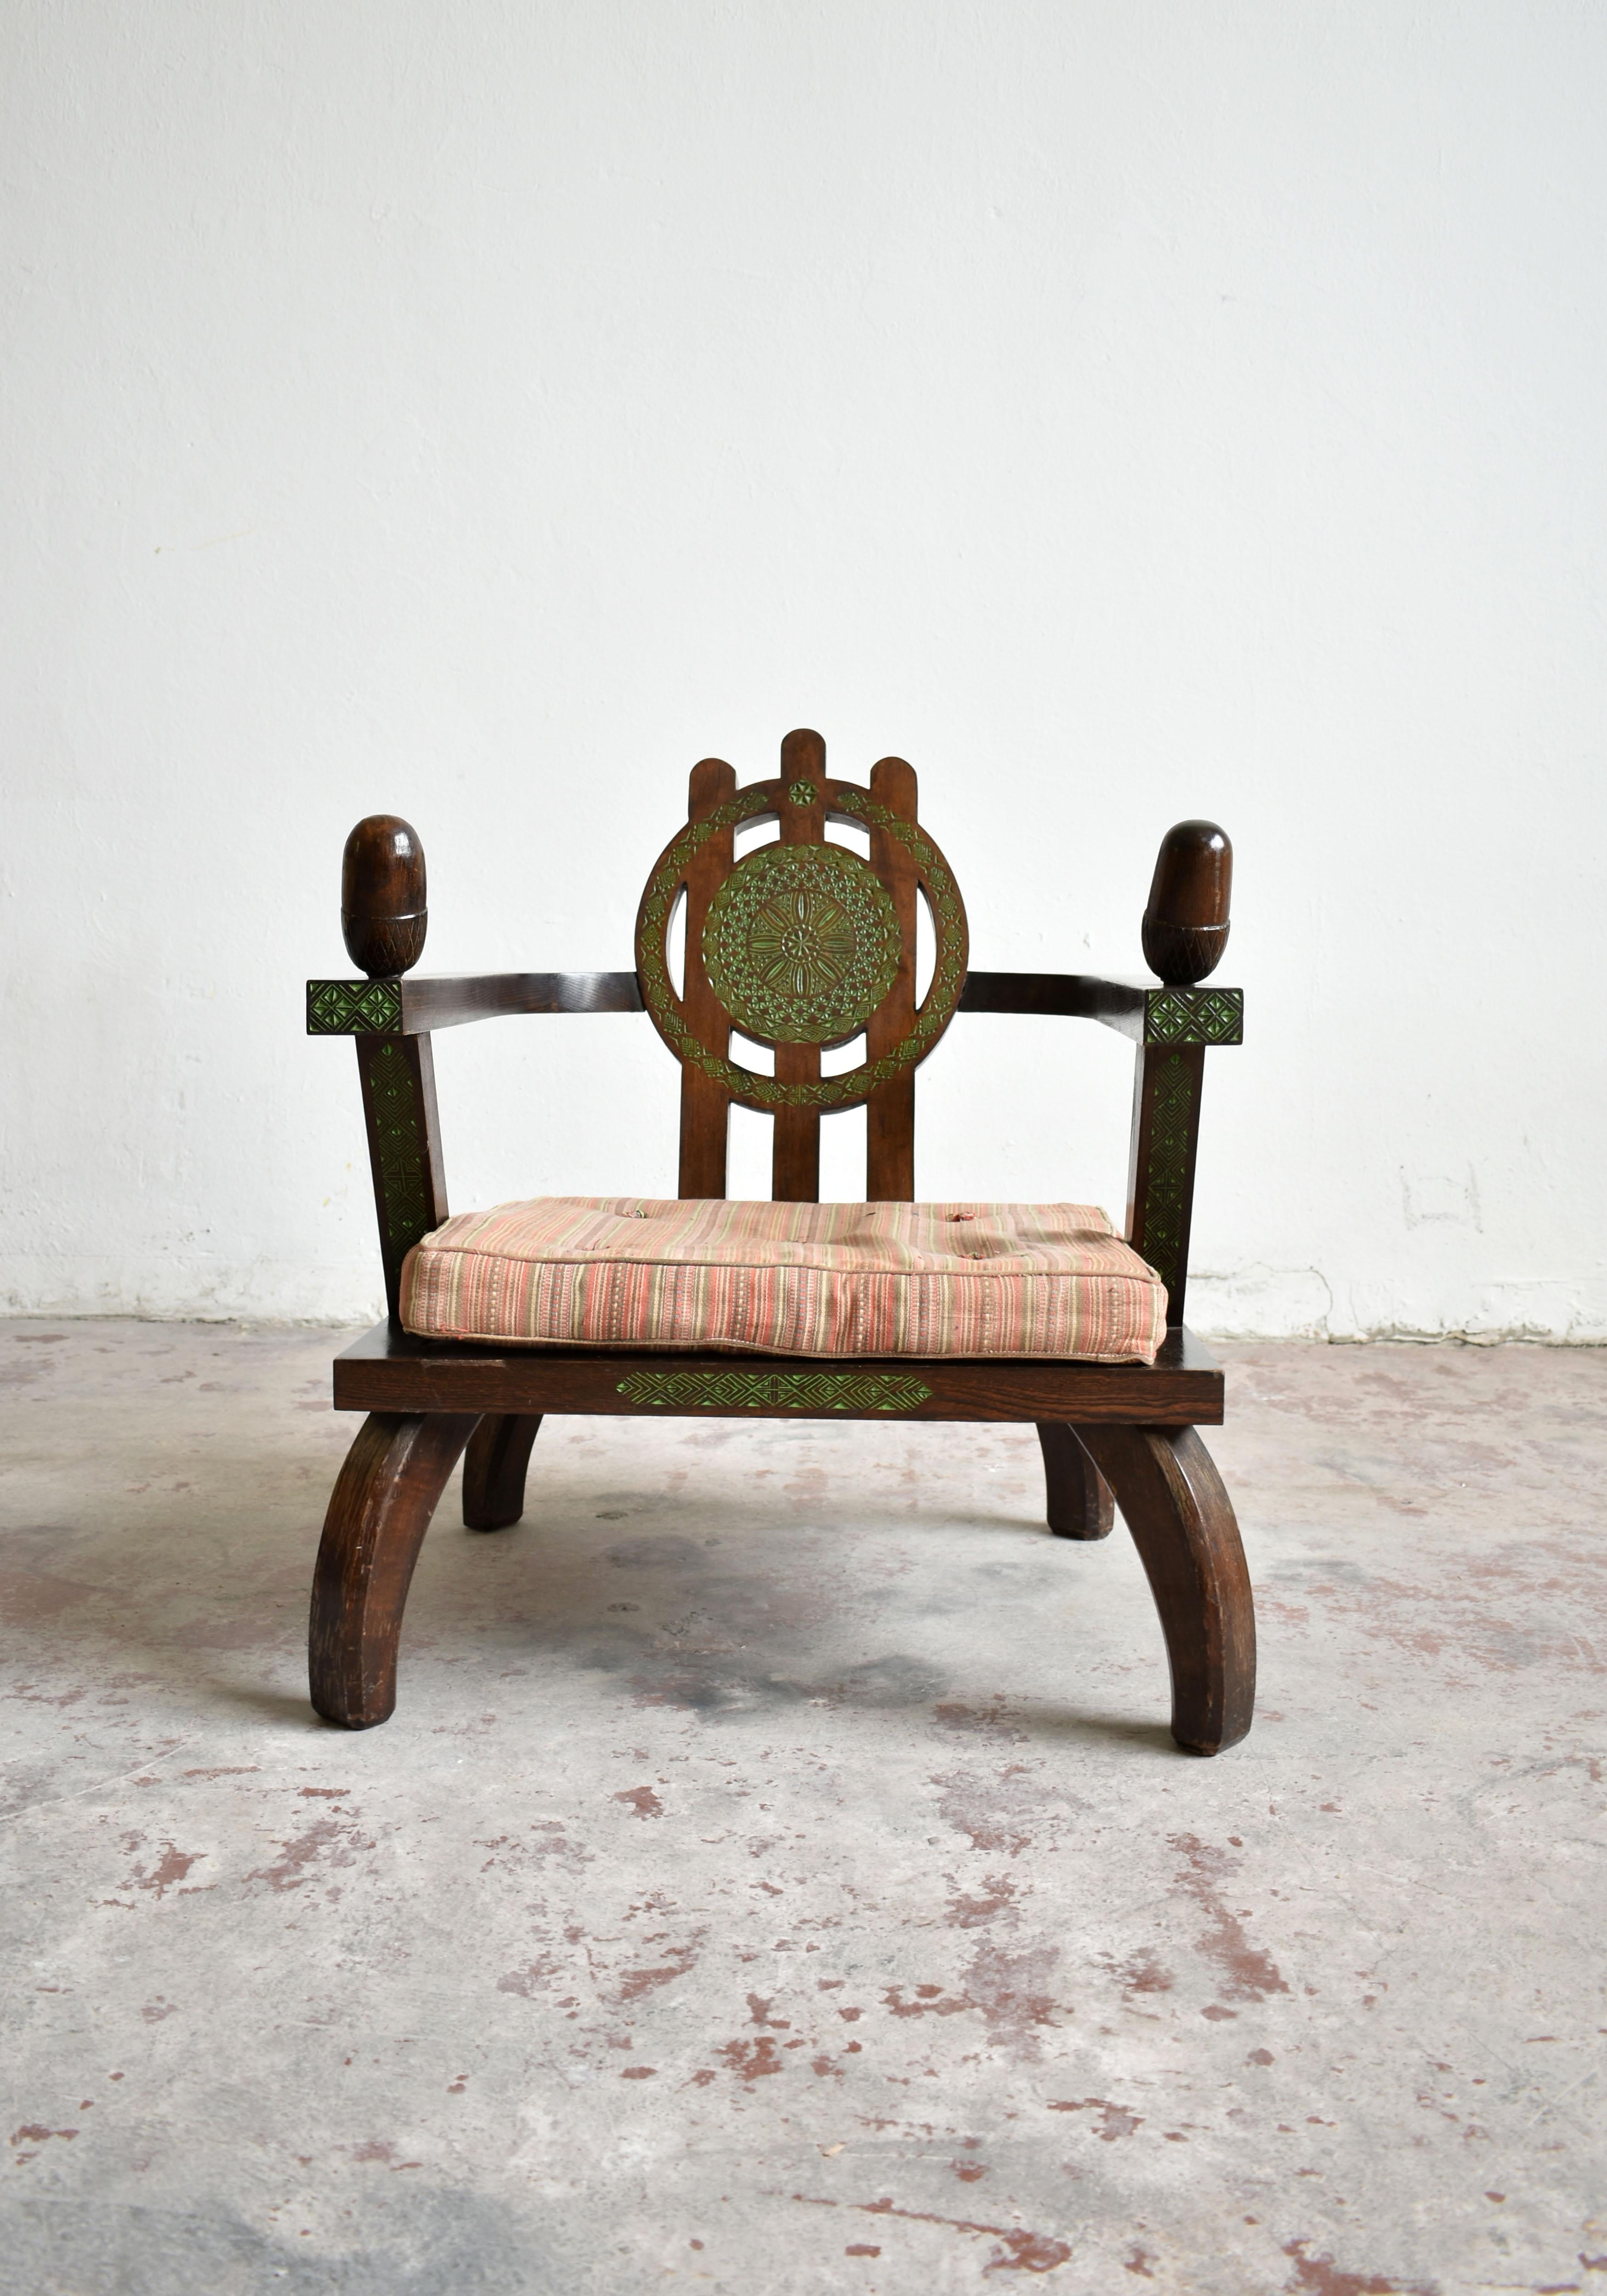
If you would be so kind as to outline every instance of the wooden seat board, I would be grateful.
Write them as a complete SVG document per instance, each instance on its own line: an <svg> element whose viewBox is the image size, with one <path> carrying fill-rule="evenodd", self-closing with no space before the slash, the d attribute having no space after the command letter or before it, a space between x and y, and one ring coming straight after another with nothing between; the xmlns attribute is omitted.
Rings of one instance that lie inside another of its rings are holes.
<svg viewBox="0 0 1607 2296"><path fill-rule="evenodd" d="M718 1351L495 1347L415 1337L382 1320L334 1359L334 1403L336 1409L398 1412L551 1413L706 1416L1091 1422L1154 1425L1221 1424L1224 1377L1207 1347L1184 1328L1169 1331L1152 1365L914 1357L813 1358ZM655 1376L663 1382L693 1378L709 1393L740 1375L776 1382L769 1399L724 1406L693 1399L644 1401ZM809 1403L799 1398L822 1377L880 1380L883 1395L904 1397L911 1382L927 1391L918 1402Z"/></svg>

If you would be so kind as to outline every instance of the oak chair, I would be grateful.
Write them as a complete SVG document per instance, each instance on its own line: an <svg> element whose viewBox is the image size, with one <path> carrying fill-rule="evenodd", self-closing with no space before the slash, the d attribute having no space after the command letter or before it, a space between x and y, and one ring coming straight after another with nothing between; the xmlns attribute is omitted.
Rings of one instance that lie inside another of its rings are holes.
<svg viewBox="0 0 1607 2296"><path fill-rule="evenodd" d="M692 769L687 821L653 867L639 912L635 970L609 973L408 977L423 952L427 919L423 852L408 824L382 815L358 824L345 851L341 919L348 952L366 978L307 983L307 1032L356 1038L389 1314L334 1360L334 1407L367 1414L332 1492L316 1570L310 1626L311 1701L331 1723L365 1729L390 1717L403 1611L416 1555L447 1477L462 1454L464 1523L489 1532L520 1519L531 1448L545 1413L1025 1422L1036 1424L1043 1449L1048 1527L1062 1539L1103 1539L1120 1506L1156 1600L1171 1668L1173 1737L1185 1751L1211 1755L1243 1737L1252 1718L1256 1646L1251 1592L1231 1502L1196 1430L1223 1420L1222 1372L1182 1323L1205 1049L1242 1042L1242 992L1202 986L1228 937L1231 847L1212 823L1180 823L1163 840L1143 925L1143 947L1160 986L1087 976L971 971L963 906L944 857L917 818L915 773L900 758L882 758L862 786L828 777L821 737L800 730L783 742L779 775L740 789L729 765L708 758ZM898 1356L824 1363L789 1355L477 1343L412 1335L398 1317L404 1261L447 1219L430 1032L496 1015L648 1012L682 1064L678 1197L725 1198L728 1108L734 1100L774 1115L773 1199L804 1205L816 1200L821 1116L867 1104L866 1205L914 1200L914 1073L956 1011L1090 1017L1125 1033L1137 1047L1126 1239L1166 1286L1166 1334L1152 1363ZM917 999L916 901L926 901L936 939L931 983ZM823 1073L822 1049L864 1035L864 1058L853 1070ZM733 1058L733 1033L775 1047L773 1077ZM738 829L774 818L780 840L736 859ZM868 832L868 863L825 833L829 823ZM683 980L675 980L666 935L684 905ZM807 1036L796 1017L804 988L821 991ZM796 964L792 925L810 946Z"/></svg>

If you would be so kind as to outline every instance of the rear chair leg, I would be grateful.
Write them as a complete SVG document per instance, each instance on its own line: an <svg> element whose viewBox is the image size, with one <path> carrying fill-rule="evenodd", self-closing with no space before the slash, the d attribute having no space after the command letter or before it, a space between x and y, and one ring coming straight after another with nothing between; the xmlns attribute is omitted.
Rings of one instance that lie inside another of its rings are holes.
<svg viewBox="0 0 1607 2296"><path fill-rule="evenodd" d="M315 1573L309 1636L311 1702L326 1720L356 1730L385 1722L394 1710L397 1655L404 1609L416 1558L443 1487L475 1425L474 1415L375 1414L367 1416L352 1446L332 1495Z"/></svg>
<svg viewBox="0 0 1607 2296"><path fill-rule="evenodd" d="M517 1522L523 1513L526 1472L531 1449L541 1423L541 1414L488 1414L481 1417L466 1449L463 1483L463 1514L466 1528L490 1532Z"/></svg>
<svg viewBox="0 0 1607 2296"><path fill-rule="evenodd" d="M1159 1612L1172 1671L1174 1738L1185 1750L1209 1755L1235 1743L1248 1733L1253 1714L1256 1659L1253 1596L1232 1505L1215 1466L1194 1429L1088 1425L1078 1432L1111 1488L1138 1549Z"/></svg>
<svg viewBox="0 0 1607 2296"><path fill-rule="evenodd" d="M1113 1526L1113 1495L1073 1427L1055 1423L1037 1423L1043 1454L1046 1488L1046 1521L1056 1537L1092 1541L1108 1537Z"/></svg>

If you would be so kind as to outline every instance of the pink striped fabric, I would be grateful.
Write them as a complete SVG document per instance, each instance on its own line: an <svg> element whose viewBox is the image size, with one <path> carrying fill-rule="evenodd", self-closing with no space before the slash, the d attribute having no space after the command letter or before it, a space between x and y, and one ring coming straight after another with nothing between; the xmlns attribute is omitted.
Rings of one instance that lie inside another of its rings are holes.
<svg viewBox="0 0 1607 2296"><path fill-rule="evenodd" d="M1166 1292L1160 1280L1092 1207L987 1203L829 1203L560 1197L515 1202L451 1218L409 1252L401 1278L403 1325L421 1336L522 1344L752 1351L821 1358L927 1356L1150 1362L1165 1332Z"/></svg>

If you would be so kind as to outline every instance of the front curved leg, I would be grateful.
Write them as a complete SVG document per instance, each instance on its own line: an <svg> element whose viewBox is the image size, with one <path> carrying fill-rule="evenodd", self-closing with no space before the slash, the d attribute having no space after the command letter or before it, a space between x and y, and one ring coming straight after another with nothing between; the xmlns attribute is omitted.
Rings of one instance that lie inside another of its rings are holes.
<svg viewBox="0 0 1607 2296"><path fill-rule="evenodd" d="M491 1532L517 1522L523 1513L526 1472L532 1447L541 1423L541 1414L488 1414L481 1417L469 1443L465 1457L463 1483L463 1512L466 1528Z"/></svg>
<svg viewBox="0 0 1607 2296"><path fill-rule="evenodd" d="M1173 1687L1172 1733L1182 1748L1209 1756L1235 1743L1247 1734L1253 1716L1256 1657L1253 1597L1233 1508L1216 1467L1194 1428L1080 1426L1078 1432L1109 1484L1136 1542L1155 1600L1168 1649Z"/></svg>
<svg viewBox="0 0 1607 2296"><path fill-rule="evenodd" d="M397 1655L403 1613L416 1558L443 1487L476 1423L474 1415L377 1414L367 1416L340 1471L329 1505L315 1573L309 1633L309 1670L312 1704L325 1719L349 1729L369 1728L388 1719L394 1708Z"/></svg>

